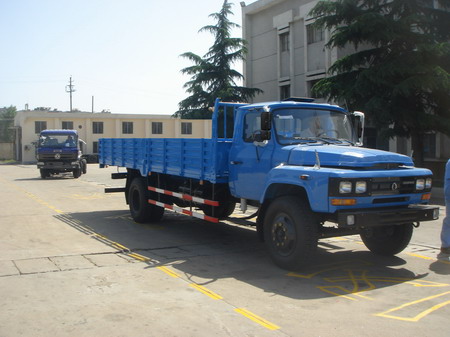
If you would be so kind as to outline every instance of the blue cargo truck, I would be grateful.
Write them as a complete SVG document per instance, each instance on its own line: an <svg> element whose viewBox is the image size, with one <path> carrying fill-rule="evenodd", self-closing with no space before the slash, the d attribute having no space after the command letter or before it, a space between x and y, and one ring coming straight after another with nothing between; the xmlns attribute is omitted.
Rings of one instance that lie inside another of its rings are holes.
<svg viewBox="0 0 450 337"><path fill-rule="evenodd" d="M41 178L45 179L53 175L68 172L72 172L74 178L79 178L82 174L86 174L87 168L87 162L82 153L82 149L84 142L80 139L76 130L68 130L64 129L60 130L54 129L40 131L39 139L37 143L36 150L37 167L40 171Z"/></svg>
<svg viewBox="0 0 450 337"><path fill-rule="evenodd" d="M137 222L161 221L165 208L216 223L232 214L237 202L244 212L249 205L257 208L255 225L260 238L264 241L274 262L282 268L297 269L306 263L315 253L319 239L358 234L369 250L378 255L394 255L402 251L409 243L414 227L423 221L436 220L439 215L439 208L428 205L432 187L432 173L429 169L415 168L411 158L399 154L361 147L364 127L364 114L360 112L351 113L336 105L313 103L312 99L291 98L286 101L254 104L241 104L216 101L213 114L211 139L101 139L99 143L99 161L101 166L112 165L126 168L126 172L112 174L113 179L126 179L125 188L109 188L104 192L124 192L133 219Z"/></svg>

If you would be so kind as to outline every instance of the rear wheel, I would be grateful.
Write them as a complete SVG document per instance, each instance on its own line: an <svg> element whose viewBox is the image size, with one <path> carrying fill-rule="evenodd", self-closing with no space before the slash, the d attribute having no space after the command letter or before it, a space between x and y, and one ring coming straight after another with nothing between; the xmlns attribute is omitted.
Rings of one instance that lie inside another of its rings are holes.
<svg viewBox="0 0 450 337"><path fill-rule="evenodd" d="M279 267L290 270L294 270L309 262L316 252L318 240L318 222L309 207L302 199L294 196L284 196L275 200L270 204L264 219L264 233L265 241L272 259Z"/></svg>
<svg viewBox="0 0 450 337"><path fill-rule="evenodd" d="M370 251L375 254L385 256L391 256L399 253L404 250L411 240L413 229L413 224L403 224L399 225L376 227L365 230L360 234L361 239Z"/></svg>
<svg viewBox="0 0 450 337"><path fill-rule="evenodd" d="M164 213L164 208L150 204L148 203L147 190L147 186L144 179L140 177L135 177L131 183L128 194L128 199L130 212L132 217L135 222L142 223L160 221Z"/></svg>

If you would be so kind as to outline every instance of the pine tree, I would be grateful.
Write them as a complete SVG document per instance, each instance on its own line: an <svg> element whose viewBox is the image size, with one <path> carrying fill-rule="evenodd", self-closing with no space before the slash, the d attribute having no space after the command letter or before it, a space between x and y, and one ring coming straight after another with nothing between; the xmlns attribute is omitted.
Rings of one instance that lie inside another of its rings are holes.
<svg viewBox="0 0 450 337"><path fill-rule="evenodd" d="M184 53L181 56L193 62L194 65L181 70L182 74L190 75L191 79L184 86L187 92L191 95L179 103L179 111L174 114L174 117L207 119L211 117L211 113L208 109L213 106L216 98L219 98L224 101L245 102L251 99L258 93L263 92L256 88L247 88L242 86L238 86L236 82L243 79L243 75L231 68L236 61L244 59L246 52L245 41L240 38L235 38L231 37L231 29L240 26L228 20L228 16L232 13L231 8L232 4L225 0L220 12L211 14L210 17L216 20L216 24L203 27L199 32L209 32L215 36L214 44L210 47L208 52L202 57L191 52Z"/></svg>
<svg viewBox="0 0 450 337"><path fill-rule="evenodd" d="M368 117L376 127L386 129L386 136L411 137L415 161L417 165L423 165L423 137L426 132L438 131L450 136L450 0L439 0L439 9L433 8L432 2L423 0L344 0L330 1L319 1L310 14L317 18L315 26L331 30L331 37L326 47L347 48L353 45L355 52L336 61L329 70L330 76L318 82L314 88L315 94L345 103L352 109L365 111Z"/></svg>

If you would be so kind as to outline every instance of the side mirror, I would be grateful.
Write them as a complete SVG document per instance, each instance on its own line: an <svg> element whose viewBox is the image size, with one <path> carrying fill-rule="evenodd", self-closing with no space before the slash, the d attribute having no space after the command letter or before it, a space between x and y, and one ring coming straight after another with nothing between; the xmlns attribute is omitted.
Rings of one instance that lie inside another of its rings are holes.
<svg viewBox="0 0 450 337"><path fill-rule="evenodd" d="M357 111L353 112L353 114L355 118L355 128L357 139L355 146L361 146L363 145L364 127L365 121L365 117L364 113Z"/></svg>
<svg viewBox="0 0 450 337"><path fill-rule="evenodd" d="M272 117L272 113L269 111L263 111L261 114L261 130L268 131L272 130L271 129Z"/></svg>
<svg viewBox="0 0 450 337"><path fill-rule="evenodd" d="M271 138L271 132L272 118L272 114L268 109L261 112L261 130L259 135L258 135L260 139L258 141L270 140Z"/></svg>

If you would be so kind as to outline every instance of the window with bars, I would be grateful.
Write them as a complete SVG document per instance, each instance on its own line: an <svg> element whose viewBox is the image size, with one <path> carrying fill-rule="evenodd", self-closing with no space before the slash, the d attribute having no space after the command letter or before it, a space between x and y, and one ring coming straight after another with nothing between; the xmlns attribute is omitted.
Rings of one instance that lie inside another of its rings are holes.
<svg viewBox="0 0 450 337"><path fill-rule="evenodd" d="M163 123L161 122L152 122L152 134L162 134L163 132Z"/></svg>
<svg viewBox="0 0 450 337"><path fill-rule="evenodd" d="M103 132L103 122L93 122L92 126L93 134L103 134L104 130Z"/></svg>
<svg viewBox="0 0 450 337"><path fill-rule="evenodd" d="M181 125L181 134L186 135L191 135L192 133L192 123L190 122L182 122Z"/></svg>
<svg viewBox="0 0 450 337"><path fill-rule="evenodd" d="M73 121L62 121L62 129L69 130L73 130Z"/></svg>
<svg viewBox="0 0 450 337"><path fill-rule="evenodd" d="M47 129L47 122L45 121L35 121L35 133L38 134L42 131L46 129Z"/></svg>
<svg viewBox="0 0 450 337"><path fill-rule="evenodd" d="M308 25L306 26L307 32L307 44L311 44L319 42L324 40L325 34L324 30L322 29L315 28L314 25Z"/></svg>
<svg viewBox="0 0 450 337"><path fill-rule="evenodd" d="M122 122L122 133L125 134L133 134L133 122Z"/></svg>

